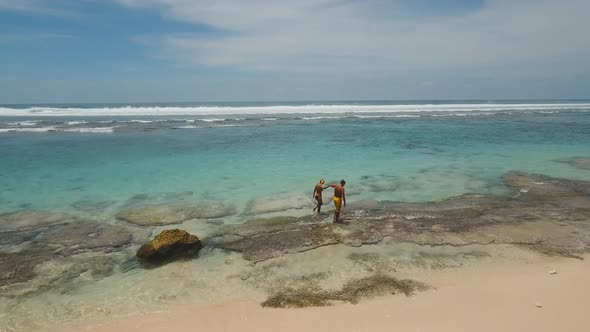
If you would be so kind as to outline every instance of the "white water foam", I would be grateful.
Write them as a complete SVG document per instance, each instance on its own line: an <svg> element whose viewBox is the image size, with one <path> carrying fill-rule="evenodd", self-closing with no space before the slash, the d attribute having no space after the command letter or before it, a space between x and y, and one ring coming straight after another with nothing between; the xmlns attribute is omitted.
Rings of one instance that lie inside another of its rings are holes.
<svg viewBox="0 0 590 332"><path fill-rule="evenodd" d="M0 129L0 133L5 132L44 132L55 131L56 129L55 127L51 126L52 127L48 127L28 128L4 128Z"/></svg>
<svg viewBox="0 0 590 332"><path fill-rule="evenodd" d="M541 111L564 110L590 110L590 103L561 103L497 104L474 104L433 104L411 105L317 105L295 106L275 106L213 107L209 106L195 107L134 107L130 106L124 107L100 108L71 108L37 107L22 109L8 108L4 107L0 108L0 116L122 116L145 115L213 115L260 114L317 114L368 113L385 113L436 112L470 112L475 111L479 112L496 111Z"/></svg>
<svg viewBox="0 0 590 332"><path fill-rule="evenodd" d="M21 121L19 122L14 122L8 123L9 125L20 126L33 126L37 124L39 122L37 121Z"/></svg>
<svg viewBox="0 0 590 332"><path fill-rule="evenodd" d="M69 132L90 133L113 133L115 127L98 127L94 128L70 128L61 130L59 131Z"/></svg>
<svg viewBox="0 0 590 332"><path fill-rule="evenodd" d="M68 132L91 133L113 133L115 127L108 127L86 128L57 128L53 126L48 127L26 128L0 128L0 133L15 132L36 132L40 133L53 131L58 132Z"/></svg>

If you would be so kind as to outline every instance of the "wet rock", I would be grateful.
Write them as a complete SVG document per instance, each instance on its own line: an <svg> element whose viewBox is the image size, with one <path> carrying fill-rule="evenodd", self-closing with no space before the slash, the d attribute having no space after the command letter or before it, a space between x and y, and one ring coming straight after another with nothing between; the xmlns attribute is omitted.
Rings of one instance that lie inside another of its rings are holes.
<svg viewBox="0 0 590 332"><path fill-rule="evenodd" d="M143 245L137 252L136 256L141 262L155 263L159 263L182 257L192 257L197 255L202 246L201 242L197 236L192 235L185 231L177 229L163 231L159 234L151 241Z"/></svg>
<svg viewBox="0 0 590 332"><path fill-rule="evenodd" d="M14 212L0 215L0 232L8 232L23 231L56 225L69 223L78 220L78 218L74 216L58 213L52 213L43 211L29 210Z"/></svg>
<svg viewBox="0 0 590 332"><path fill-rule="evenodd" d="M252 219L242 224L234 225L228 225L224 230L224 234L230 234L242 237L244 237L268 233L272 233L295 229L297 229L302 225L297 223L301 220L294 217L276 217L274 218L266 218Z"/></svg>
<svg viewBox="0 0 590 332"><path fill-rule="evenodd" d="M347 207L352 210L375 210L380 208L380 204L378 201L371 199L366 199L362 200L349 203Z"/></svg>
<svg viewBox="0 0 590 332"><path fill-rule="evenodd" d="M116 216L117 219L129 222L141 226L158 226L182 223L184 221L189 220L194 218L195 211L192 207L173 205L164 204L160 205L145 206L140 208L134 208L121 211Z"/></svg>
<svg viewBox="0 0 590 332"><path fill-rule="evenodd" d="M123 220L141 226L161 226L165 225L178 224L191 219L211 219L224 217L235 213L235 208L232 206L227 206L222 203L211 202L193 206L173 204L167 204L151 205L123 210L116 215L116 219Z"/></svg>
<svg viewBox="0 0 590 332"><path fill-rule="evenodd" d="M271 296L265 301L261 303L261 307L280 308L293 308L314 307L331 306L331 296L328 292L299 289L286 289Z"/></svg>
<svg viewBox="0 0 590 332"><path fill-rule="evenodd" d="M301 209L313 206L313 202L305 196L301 195L278 195L259 199L250 200L247 204L244 214L246 215L261 214L286 211L292 209Z"/></svg>
<svg viewBox="0 0 590 332"><path fill-rule="evenodd" d="M0 287L13 284L27 281L33 279L36 275L33 269L36 264L36 262L27 261L26 257L20 254L8 253L0 253Z"/></svg>
<svg viewBox="0 0 590 332"><path fill-rule="evenodd" d="M590 182L584 181L576 181L567 179L555 178L543 175L535 174L529 174L522 172L509 172L503 176L504 183L509 187L514 189L519 192L522 189L526 189L526 195L522 196L550 196L563 195L567 196L586 195L590 195ZM546 197L550 199L555 197Z"/></svg>
<svg viewBox="0 0 590 332"><path fill-rule="evenodd" d="M90 212L94 211L103 210L115 204L117 202L113 201L96 201L86 200L82 200L80 201L74 202L71 206L76 209L83 212Z"/></svg>
<svg viewBox="0 0 590 332"><path fill-rule="evenodd" d="M369 277L348 281L340 290L323 290L315 288L292 289L292 288L281 291L272 296L261 304L263 307L284 308L292 308L326 306L335 301L349 302L355 304L364 298L393 294L402 294L409 296L413 294L417 291L425 290L429 287L422 283L408 279L400 280L393 277L381 274L377 274Z"/></svg>
<svg viewBox="0 0 590 332"><path fill-rule="evenodd" d="M194 211L193 217L199 219L211 219L227 217L236 213L236 208L232 205L228 205L221 202L216 202L203 202L195 206Z"/></svg>
<svg viewBox="0 0 590 332"><path fill-rule="evenodd" d="M128 229L124 227L116 225L104 224L92 221L81 221L77 222L53 227L44 232L40 233L34 240L35 245L49 245L58 248L56 251L63 255L70 255L84 251L94 249L108 250L125 246L131 243L132 239L132 235Z"/></svg>
<svg viewBox="0 0 590 332"><path fill-rule="evenodd" d="M227 250L241 251L244 259L254 262L259 262L286 254L306 251L324 246L338 243L336 237L331 231L329 227L314 226L310 226L288 231L284 231L276 233L265 233L252 237L241 238L237 241L221 244L220 247Z"/></svg>
<svg viewBox="0 0 590 332"><path fill-rule="evenodd" d="M239 225L228 225L208 242L211 246L240 252L246 260L258 262L287 254L310 250L323 246L337 244L356 246L380 242L387 237L399 242L414 243L420 245L440 246L444 245L461 246L472 244L516 244L547 254L581 258L581 253L590 251L590 196L587 192L590 187L590 182L569 180L511 171L503 177L508 186L517 190L527 188L526 196L514 198L488 195L470 194L435 202L417 203L382 202L378 209L346 214L347 224L326 223L317 216L289 218L254 219Z"/></svg>
<svg viewBox="0 0 590 332"><path fill-rule="evenodd" d="M0 296L15 297L29 295L36 292L41 292L50 289L51 291L64 294L79 287L96 281L112 274L116 265L122 262L124 255L116 254L112 254L106 255L100 252L86 252L78 255L70 256L44 256L43 253L27 252L17 253L20 265L31 269L33 273L32 277L22 282L16 282L13 280L0 290Z"/></svg>
<svg viewBox="0 0 590 332"><path fill-rule="evenodd" d="M584 252L580 250L575 249L566 247L556 246L550 243L542 242L538 242L530 244L521 244L521 246L525 247L540 253L547 256L554 256L572 258L580 260L584 260L583 256Z"/></svg>

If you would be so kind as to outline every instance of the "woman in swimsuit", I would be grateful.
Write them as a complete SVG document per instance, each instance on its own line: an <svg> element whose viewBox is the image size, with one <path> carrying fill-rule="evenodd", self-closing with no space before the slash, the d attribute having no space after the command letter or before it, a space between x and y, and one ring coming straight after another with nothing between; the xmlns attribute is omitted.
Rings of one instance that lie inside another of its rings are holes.
<svg viewBox="0 0 590 332"><path fill-rule="evenodd" d="M320 179L318 183L316 185L314 189L313 196L316 201L317 201L317 206L312 210L315 212L317 208L317 212L319 215L321 208L322 204L323 206L322 195L322 191L328 187L323 187L324 183L325 183L324 179Z"/></svg>

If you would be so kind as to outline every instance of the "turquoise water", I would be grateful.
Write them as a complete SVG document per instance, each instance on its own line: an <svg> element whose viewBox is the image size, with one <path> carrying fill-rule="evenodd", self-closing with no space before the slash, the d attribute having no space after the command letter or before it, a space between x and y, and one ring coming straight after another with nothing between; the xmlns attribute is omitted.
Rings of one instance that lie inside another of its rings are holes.
<svg viewBox="0 0 590 332"><path fill-rule="evenodd" d="M552 160L566 157L590 155L590 112L583 110L474 112L458 111L443 113L371 113L360 116L339 113L262 115L187 116L80 117L0 117L5 129L0 135L0 211L5 212L22 209L39 209L70 212L73 203L81 200L118 202L107 210L94 213L106 219L136 195L149 195L154 200L219 201L237 206L238 215L228 219L230 223L241 220L240 214L251 200L272 198L281 206L292 200L296 209L302 208L306 199L310 199L314 185L321 176L330 182L346 179L350 201L367 198L383 200L422 201L435 200L469 192L502 193L501 175L512 169L580 179L590 179L590 173ZM108 132L92 131L97 128L110 128ZM45 130L58 127L71 130ZM8 131L16 126L20 131ZM274 210L287 210L278 206Z"/></svg>

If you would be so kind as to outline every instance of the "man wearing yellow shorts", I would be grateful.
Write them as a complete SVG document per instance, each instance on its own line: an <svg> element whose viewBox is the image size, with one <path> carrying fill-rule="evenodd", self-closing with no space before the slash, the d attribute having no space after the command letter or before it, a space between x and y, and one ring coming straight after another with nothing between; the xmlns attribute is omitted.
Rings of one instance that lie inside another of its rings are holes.
<svg viewBox="0 0 590 332"><path fill-rule="evenodd" d="M334 223L338 223L340 221L339 219L342 206L343 203L345 208L346 206L345 190L344 188L346 181L341 179L340 184L331 184L328 186L334 188L334 190L333 201L335 206Z"/></svg>

